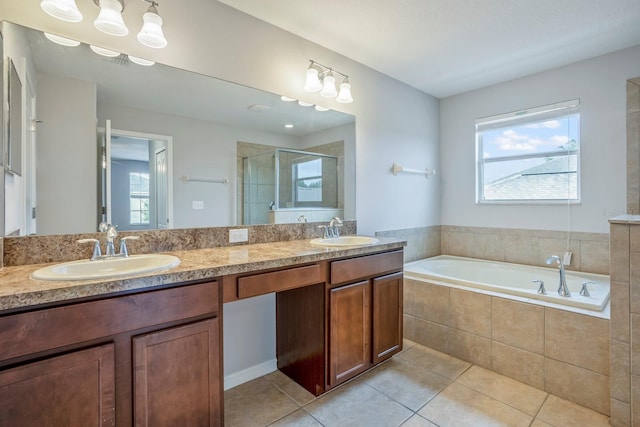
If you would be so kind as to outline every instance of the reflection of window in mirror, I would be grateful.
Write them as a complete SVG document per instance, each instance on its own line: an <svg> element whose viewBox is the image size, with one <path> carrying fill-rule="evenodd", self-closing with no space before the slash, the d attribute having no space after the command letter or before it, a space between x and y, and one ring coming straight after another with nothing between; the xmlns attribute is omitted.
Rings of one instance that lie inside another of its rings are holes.
<svg viewBox="0 0 640 427"><path fill-rule="evenodd" d="M8 131L7 158L7 170L14 174L21 175L22 171L22 84L13 61L9 58L8 95L9 110Z"/></svg>
<svg viewBox="0 0 640 427"><path fill-rule="evenodd" d="M130 225L148 225L150 221L149 198L149 173L133 172L129 172L129 179Z"/></svg>
<svg viewBox="0 0 640 427"><path fill-rule="evenodd" d="M311 160L298 162L293 164L293 171L292 171L294 194L294 202L295 206L322 206L322 160L318 158Z"/></svg>

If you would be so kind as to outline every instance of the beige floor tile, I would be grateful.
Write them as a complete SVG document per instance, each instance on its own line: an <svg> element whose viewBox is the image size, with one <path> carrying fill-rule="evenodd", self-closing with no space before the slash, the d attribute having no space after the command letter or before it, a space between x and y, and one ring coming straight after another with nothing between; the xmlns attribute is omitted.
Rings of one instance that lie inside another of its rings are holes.
<svg viewBox="0 0 640 427"><path fill-rule="evenodd" d="M473 366L458 378L456 382L480 392L490 397L531 415L535 416L545 400L547 393L507 377L477 366Z"/></svg>
<svg viewBox="0 0 640 427"><path fill-rule="evenodd" d="M517 427L530 425L532 417L490 397L457 383L453 383L421 409L418 414L442 427L448 426L455 427L478 427L501 426Z"/></svg>
<svg viewBox="0 0 640 427"><path fill-rule="evenodd" d="M451 380L434 373L428 370L416 369L416 366L407 361L400 358L394 358L367 373L361 378L364 382L385 395L414 411L418 410L438 393L451 383Z"/></svg>
<svg viewBox="0 0 640 427"><path fill-rule="evenodd" d="M315 399L314 395L295 382L286 375L280 371L277 370L263 377L288 396L299 405L303 406Z"/></svg>
<svg viewBox="0 0 640 427"><path fill-rule="evenodd" d="M322 424L321 424L311 416L303 409L299 409L291 414L279 420L272 424L269 424L269 427L322 427Z"/></svg>
<svg viewBox="0 0 640 427"><path fill-rule="evenodd" d="M401 427L438 427L438 426L423 418L418 415L415 415L412 417L404 423L403 423Z"/></svg>
<svg viewBox="0 0 640 427"><path fill-rule="evenodd" d="M395 356L410 362L418 366L432 371L447 378L454 379L456 378L472 365L456 358L420 345L417 345L410 349Z"/></svg>
<svg viewBox="0 0 640 427"><path fill-rule="evenodd" d="M364 426L398 426L411 417L413 412L379 392L363 382L357 381L345 385L325 395L306 405L304 409L323 425L327 427Z"/></svg>
<svg viewBox="0 0 640 427"><path fill-rule="evenodd" d="M550 424L556 427L582 427L586 426L593 427L610 427L609 418L603 415L553 395L549 395L538 414L537 418Z"/></svg>
<svg viewBox="0 0 640 427"><path fill-rule="evenodd" d="M295 411L300 408L293 401L264 378L258 378L228 390L224 394L225 426L228 427L237 426L242 427L265 426Z"/></svg>
<svg viewBox="0 0 640 427"><path fill-rule="evenodd" d="M555 427L543 421L538 419L535 419L531 425L531 427Z"/></svg>

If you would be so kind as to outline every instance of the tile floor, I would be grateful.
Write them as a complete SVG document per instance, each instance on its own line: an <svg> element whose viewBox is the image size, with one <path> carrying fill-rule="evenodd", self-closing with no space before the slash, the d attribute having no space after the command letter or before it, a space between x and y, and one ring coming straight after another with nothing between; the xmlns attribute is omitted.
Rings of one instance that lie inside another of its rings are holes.
<svg viewBox="0 0 640 427"><path fill-rule="evenodd" d="M384 363L355 379L317 398L278 371L225 391L225 427L279 426L316 427L325 426L408 427L447 426L462 427L507 426L558 427L609 426L608 417L514 380L406 340L403 351Z"/></svg>

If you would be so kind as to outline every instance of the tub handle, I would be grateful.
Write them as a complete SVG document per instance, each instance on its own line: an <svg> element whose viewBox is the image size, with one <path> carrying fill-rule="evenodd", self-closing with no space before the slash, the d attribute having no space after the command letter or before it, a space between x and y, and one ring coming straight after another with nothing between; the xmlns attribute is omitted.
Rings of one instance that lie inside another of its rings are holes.
<svg viewBox="0 0 640 427"><path fill-rule="evenodd" d="M546 290L544 285L544 281L540 280L533 280L532 283L536 283L539 284L539 289L538 287L537 293L542 295L546 295Z"/></svg>
<svg viewBox="0 0 640 427"><path fill-rule="evenodd" d="M590 294L588 290L587 285L592 284L596 284L596 282L590 281L585 281L587 282L583 282L582 285L581 289L579 293L581 296L590 297Z"/></svg>

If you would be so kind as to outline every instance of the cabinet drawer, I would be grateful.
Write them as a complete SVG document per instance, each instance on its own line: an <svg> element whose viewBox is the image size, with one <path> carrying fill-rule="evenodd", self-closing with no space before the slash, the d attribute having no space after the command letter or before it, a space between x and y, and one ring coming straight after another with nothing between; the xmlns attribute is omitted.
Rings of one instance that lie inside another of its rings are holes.
<svg viewBox="0 0 640 427"><path fill-rule="evenodd" d="M276 292L292 289L298 287L310 285L319 283L323 281L321 271L320 265L314 263L314 265L292 268L284 270L258 274L238 278L237 286L239 298L244 298Z"/></svg>
<svg viewBox="0 0 640 427"><path fill-rule="evenodd" d="M219 310L219 295L217 282L206 283L184 286L77 304L0 317L0 361L38 352L110 336L146 327L213 313Z"/></svg>
<svg viewBox="0 0 640 427"><path fill-rule="evenodd" d="M330 282L333 284L351 281L399 270L403 269L403 250L384 253L331 262L330 273Z"/></svg>

